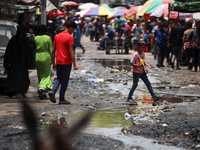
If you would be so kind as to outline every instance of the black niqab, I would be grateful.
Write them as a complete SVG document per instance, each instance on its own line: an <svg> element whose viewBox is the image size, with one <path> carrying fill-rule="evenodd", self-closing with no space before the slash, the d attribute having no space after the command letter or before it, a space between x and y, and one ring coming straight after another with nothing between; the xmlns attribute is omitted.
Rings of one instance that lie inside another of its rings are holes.
<svg viewBox="0 0 200 150"><path fill-rule="evenodd" d="M19 25L17 28L17 32L15 36L16 36L16 40L17 44L16 42L18 54L22 55L22 54L25 50L25 44L24 44L27 39L26 36L26 29L24 25Z"/></svg>

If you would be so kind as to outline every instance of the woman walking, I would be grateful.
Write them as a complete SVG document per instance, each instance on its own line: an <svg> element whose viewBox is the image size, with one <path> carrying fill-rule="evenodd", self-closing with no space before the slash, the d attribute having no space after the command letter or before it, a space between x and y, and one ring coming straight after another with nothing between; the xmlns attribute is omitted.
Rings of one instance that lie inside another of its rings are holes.
<svg viewBox="0 0 200 150"><path fill-rule="evenodd" d="M26 30L25 26L21 25L17 27L17 31L16 35L12 37L8 43L5 54L4 61L4 68L8 71L7 86L6 84L5 94L11 97L15 96L15 98L21 98L26 97L25 93L27 93L28 88L30 84L28 69L29 65L27 63L27 59L32 59L28 57L27 54L31 54L31 48L30 43L26 36Z"/></svg>
<svg viewBox="0 0 200 150"><path fill-rule="evenodd" d="M51 73L51 69L52 59L51 60L52 52L52 43L51 39L47 34L46 36L47 28L45 25L40 25L38 30L37 35L35 38L36 50L37 48L36 57L36 64L38 79L38 91L39 97L40 99L44 99L48 97L47 96L45 93L51 91L52 89Z"/></svg>

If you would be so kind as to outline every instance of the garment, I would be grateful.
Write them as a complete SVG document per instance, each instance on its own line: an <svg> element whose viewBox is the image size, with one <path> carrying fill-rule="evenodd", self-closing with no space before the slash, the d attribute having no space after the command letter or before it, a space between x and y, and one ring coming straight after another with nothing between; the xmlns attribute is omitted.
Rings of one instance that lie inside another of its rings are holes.
<svg viewBox="0 0 200 150"><path fill-rule="evenodd" d="M134 34L134 35L133 39L140 40L142 38L141 34L145 32L144 31L143 28L139 26L137 27L133 26L132 29L133 32L134 29ZM134 28L135 28L136 28L135 31Z"/></svg>
<svg viewBox="0 0 200 150"><path fill-rule="evenodd" d="M181 46L172 46L172 60L171 60L174 64L176 58L177 64L176 62L176 67L179 68L180 61L181 53Z"/></svg>
<svg viewBox="0 0 200 150"><path fill-rule="evenodd" d="M66 89L67 89L70 73L71 72L72 62L69 51L69 46L74 46L74 41L73 36L72 36L67 32L65 31L57 35L55 39L54 44L56 47L56 52L57 50L56 56L57 54L56 59L57 75L57 79L54 85L53 84L52 92L55 94L61 84L61 86L59 98L60 102L65 100L65 97L64 97Z"/></svg>
<svg viewBox="0 0 200 150"><path fill-rule="evenodd" d="M156 41L156 45L165 45L166 47L167 41L167 40L165 36L164 37L164 33L166 36L167 34L165 30L157 30L155 33Z"/></svg>
<svg viewBox="0 0 200 150"><path fill-rule="evenodd" d="M156 43L154 41L153 45L154 43L153 47L154 59L156 59L157 54ZM158 25L154 26L152 30L152 34L154 34L155 36L155 34L159 28L158 29Z"/></svg>
<svg viewBox="0 0 200 150"><path fill-rule="evenodd" d="M54 41L54 45L56 45L56 64L61 64L68 65L72 64L72 62L69 51L69 46L73 46L74 44L74 40L73 36L71 36L68 32L64 31L62 32L56 36Z"/></svg>
<svg viewBox="0 0 200 150"><path fill-rule="evenodd" d="M51 74L52 54L52 42L50 37L46 35L39 35L35 37L35 42L37 51L36 54L36 64L38 79L38 89L45 89L45 92L47 92L51 90L52 88Z"/></svg>
<svg viewBox="0 0 200 150"><path fill-rule="evenodd" d="M129 35L131 35L131 28L127 23L125 26L126 30L127 28L128 34Z"/></svg>
<svg viewBox="0 0 200 150"><path fill-rule="evenodd" d="M83 45L81 43L81 32L78 24L77 27L74 31L73 35L74 41L74 53L76 48L77 47L81 47L79 48L84 49ZM75 34L76 36L78 38L75 38Z"/></svg>
<svg viewBox="0 0 200 150"><path fill-rule="evenodd" d="M156 94L154 92L150 82L146 74L145 73L141 74L140 74L133 72L133 84L131 88L127 98L128 100L133 98L132 97L132 96L134 92L138 85L139 78L142 79L143 83L144 82L148 89L152 97L152 98L156 97Z"/></svg>
<svg viewBox="0 0 200 150"><path fill-rule="evenodd" d="M118 37L121 37L123 35L124 31L122 28L117 28L116 31L118 33Z"/></svg>
<svg viewBox="0 0 200 150"><path fill-rule="evenodd" d="M188 34L188 38L190 41L191 39L195 48L200 49L200 31L192 30L194 31L190 32L189 36Z"/></svg>
<svg viewBox="0 0 200 150"><path fill-rule="evenodd" d="M116 19L115 22L115 28L119 27L117 26L120 25L121 27L122 23L122 19Z"/></svg>
<svg viewBox="0 0 200 150"><path fill-rule="evenodd" d="M173 47L173 45L176 46L182 46L182 42L183 34L185 30L185 27L184 27L180 25L174 25L171 29L170 37L169 44L170 42Z"/></svg>
<svg viewBox="0 0 200 150"><path fill-rule="evenodd" d="M174 63L176 58L177 61L177 65L176 63L177 68L179 68L179 66L181 54L182 41L184 30L185 32L185 27L178 25L174 25L171 29L170 37L169 42L170 44L171 42L172 48L172 62Z"/></svg>
<svg viewBox="0 0 200 150"><path fill-rule="evenodd" d="M65 100L65 92L67 89L68 84L71 70L72 65L60 65L58 64L56 65L57 79L53 87L52 92L55 93L56 93L60 85L61 85L60 92L59 100L60 102Z"/></svg>
<svg viewBox="0 0 200 150"><path fill-rule="evenodd" d="M189 35L192 30L193 32L193 29L188 29L184 32L183 36L184 37L182 38L187 40L188 36ZM184 46L189 49L192 48L192 47L189 41L188 41L184 43L185 45Z"/></svg>
<svg viewBox="0 0 200 150"><path fill-rule="evenodd" d="M194 31L190 32L189 36L188 34L188 38L190 41L191 39L193 43L195 48L194 47L194 51L193 55L194 53L193 57L194 61L193 59L193 65L195 68L196 71L198 66L200 67L200 40L199 35L200 37L200 31L192 30Z"/></svg>
<svg viewBox="0 0 200 150"><path fill-rule="evenodd" d="M124 30L124 35L126 39L128 36L128 30L124 27L122 27L120 28Z"/></svg>
<svg viewBox="0 0 200 150"><path fill-rule="evenodd" d="M136 51L137 52L133 53L130 63L134 63L139 65L140 63L140 59L146 60L145 59L145 55L143 51L142 54L140 54ZM133 66L133 72L140 74L143 74L144 72L144 67L143 66L137 67Z"/></svg>
<svg viewBox="0 0 200 150"><path fill-rule="evenodd" d="M166 45L156 45L156 48L158 56L158 63L159 65L163 65L163 62L165 57L166 49Z"/></svg>
<svg viewBox="0 0 200 150"><path fill-rule="evenodd" d="M17 30L17 34L11 38L7 45L4 60L4 67L8 72L7 83L5 91L6 95L7 95L11 97L17 94L18 93L25 94L27 91L30 84L29 76L28 72L28 68L26 62L26 54L31 52L32 50L29 41L26 37L25 30L26 32L26 28L23 26L18 26Z"/></svg>
<svg viewBox="0 0 200 150"><path fill-rule="evenodd" d="M102 38L100 42L100 48L105 49L105 40L112 40L114 37L114 31L112 29L108 32L107 37Z"/></svg>

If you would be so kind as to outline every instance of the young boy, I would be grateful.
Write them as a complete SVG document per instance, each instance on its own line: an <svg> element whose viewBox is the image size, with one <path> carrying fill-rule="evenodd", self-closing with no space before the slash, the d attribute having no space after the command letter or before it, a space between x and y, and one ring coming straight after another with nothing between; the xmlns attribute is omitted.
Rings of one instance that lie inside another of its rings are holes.
<svg viewBox="0 0 200 150"><path fill-rule="evenodd" d="M52 54L52 68L57 71L57 79L52 89L52 93L49 93L49 95L51 102L56 103L55 95L60 85L61 85L59 99L59 104L70 104L70 102L65 99L65 93L67 88L71 70L73 63L74 70L78 70L78 66L76 64L73 48L74 44L74 39L72 35L71 35L77 27L77 24L73 21L71 21L66 24L66 29L55 37ZM56 63L55 60L55 56L56 58Z"/></svg>
<svg viewBox="0 0 200 150"><path fill-rule="evenodd" d="M152 65L149 64L144 61L145 57L145 55L143 51L145 50L145 42L143 41L139 41L137 44L137 50L133 55L130 63L133 67L133 84L130 91L128 96L127 98L127 102L135 102L133 103L137 104L136 101L133 100L132 97L133 94L138 85L139 78L141 78L147 87L155 103L156 102L158 101L158 97L156 95L153 90L150 82L144 70L145 65L150 68L152 68Z"/></svg>

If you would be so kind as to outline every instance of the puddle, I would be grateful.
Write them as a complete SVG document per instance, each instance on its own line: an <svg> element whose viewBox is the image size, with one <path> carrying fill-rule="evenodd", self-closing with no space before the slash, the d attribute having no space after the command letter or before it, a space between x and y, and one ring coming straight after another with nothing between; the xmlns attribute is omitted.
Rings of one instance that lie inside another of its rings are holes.
<svg viewBox="0 0 200 150"><path fill-rule="evenodd" d="M145 138L141 136L129 135L124 135L121 131L122 128L126 126L131 126L132 124L130 120L131 119L125 120L124 118L124 114L128 112L128 113L137 114L143 114L144 112L138 110L138 107L148 107L148 105L144 105L141 100L141 103L136 107L137 106L128 105L128 107L110 109L106 110L102 110L96 111L91 121L82 132L91 134L100 135L106 136L114 139L122 141L125 145L126 147L139 146L145 149L146 150L153 150L157 149L168 150L179 150L182 148L178 148L173 146L167 146L159 144L155 141L157 140ZM73 126L69 123L76 121L75 122L85 113L83 112L75 112L77 113L72 113L66 116L66 122L68 123L68 127ZM145 100L149 100L147 97L146 99L142 99Z"/></svg>
<svg viewBox="0 0 200 150"><path fill-rule="evenodd" d="M107 68L105 67L109 67L113 69L117 69L121 71L123 70L127 71L131 71L132 69L131 65L130 64L130 59L107 59L91 58L79 58L85 62L88 62L86 61L90 62L99 63L104 67Z"/></svg>

